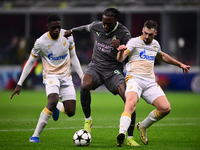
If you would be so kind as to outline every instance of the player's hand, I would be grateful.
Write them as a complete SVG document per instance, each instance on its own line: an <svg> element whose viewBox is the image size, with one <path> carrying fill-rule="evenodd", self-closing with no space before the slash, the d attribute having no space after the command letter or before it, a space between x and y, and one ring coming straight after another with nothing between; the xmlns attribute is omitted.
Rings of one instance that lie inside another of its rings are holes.
<svg viewBox="0 0 200 150"><path fill-rule="evenodd" d="M17 95L18 97L21 90L21 86L19 85L17 85L15 89L14 90L14 91L10 97L11 100L13 96L17 93Z"/></svg>
<svg viewBox="0 0 200 150"><path fill-rule="evenodd" d="M64 36L65 37L67 38L72 35L71 30L66 30Z"/></svg>
<svg viewBox="0 0 200 150"><path fill-rule="evenodd" d="M182 69L184 74L185 72L186 74L189 73L190 67L190 66L182 64L180 66Z"/></svg>
<svg viewBox="0 0 200 150"><path fill-rule="evenodd" d="M118 51L123 51L127 49L128 48L124 45L120 45L118 48Z"/></svg>
<svg viewBox="0 0 200 150"><path fill-rule="evenodd" d="M115 39L115 38L110 42L112 47L118 48L120 44L120 43L119 39Z"/></svg>

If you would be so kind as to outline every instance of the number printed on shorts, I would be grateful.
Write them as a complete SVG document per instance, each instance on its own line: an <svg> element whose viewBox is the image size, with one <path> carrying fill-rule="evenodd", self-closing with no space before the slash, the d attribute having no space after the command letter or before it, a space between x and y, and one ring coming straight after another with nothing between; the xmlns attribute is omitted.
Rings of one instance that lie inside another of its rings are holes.
<svg viewBox="0 0 200 150"><path fill-rule="evenodd" d="M117 70L114 70L114 72L117 76L118 75L121 73Z"/></svg>

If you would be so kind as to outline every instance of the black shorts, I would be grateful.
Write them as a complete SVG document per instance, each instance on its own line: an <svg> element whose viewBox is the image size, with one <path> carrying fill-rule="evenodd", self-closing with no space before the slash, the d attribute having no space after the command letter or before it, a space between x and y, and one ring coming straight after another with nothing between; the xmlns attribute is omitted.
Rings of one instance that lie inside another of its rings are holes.
<svg viewBox="0 0 200 150"><path fill-rule="evenodd" d="M84 72L84 74L90 74L94 79L94 85L92 89L94 90L100 86L104 84L109 91L113 94L115 95L118 94L117 88L121 83L125 82L125 80L123 70L121 66L121 68L119 67L114 66L110 68L107 69L99 67L94 64L90 63L87 68Z"/></svg>

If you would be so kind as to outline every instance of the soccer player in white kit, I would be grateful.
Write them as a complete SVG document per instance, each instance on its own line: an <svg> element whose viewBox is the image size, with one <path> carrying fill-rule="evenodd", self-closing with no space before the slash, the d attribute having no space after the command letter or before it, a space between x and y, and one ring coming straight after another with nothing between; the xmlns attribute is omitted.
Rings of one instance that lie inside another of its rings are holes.
<svg viewBox="0 0 200 150"><path fill-rule="evenodd" d="M119 144L119 146L122 146L125 138L126 133L131 121L131 115L134 111L137 103L141 96L147 103L156 107L143 121L136 124L137 129L140 131L140 138L144 144L148 144L148 140L146 130L148 128L153 124L161 119L169 113L171 109L170 104L168 100L160 86L156 83L155 79L154 68L154 62L156 58L166 63L178 66L183 69L183 73L188 73L190 69L190 66L184 64L174 59L167 54L161 51L160 45L159 45L158 41L153 38L157 35L157 23L152 20L147 20L144 24L142 31L143 34L140 36L135 38L131 38L126 45L121 45L118 50L117 60L121 62L128 56L128 62L126 65L127 74L126 77L126 93L125 91L126 100L125 107L120 119L120 124L119 133L117 137L117 141Z"/></svg>
<svg viewBox="0 0 200 150"><path fill-rule="evenodd" d="M39 118L36 128L33 134L28 141L32 142L39 142L39 135L43 130L47 123L52 113L56 108L59 98L62 102L64 107L63 109L66 114L70 117L75 114L76 106L76 95L74 85L72 79L70 66L71 64L81 79L83 72L80 63L76 55L75 44L72 36L65 38L64 36L65 30L61 28L61 21L58 15L50 15L47 19L47 27L49 31L45 33L39 38L36 41L32 50L29 58L22 72L21 76L13 93L10 98L11 99L17 93L18 96L20 92L22 84L28 75L30 73L34 63L39 55L40 55L42 59L43 69L43 83L45 84L46 94L48 99L48 103L46 107L42 111Z"/></svg>

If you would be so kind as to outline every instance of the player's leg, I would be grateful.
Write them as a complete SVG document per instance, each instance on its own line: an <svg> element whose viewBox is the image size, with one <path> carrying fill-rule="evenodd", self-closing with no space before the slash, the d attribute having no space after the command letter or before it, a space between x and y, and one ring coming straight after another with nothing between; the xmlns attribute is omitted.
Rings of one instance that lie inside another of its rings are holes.
<svg viewBox="0 0 200 150"><path fill-rule="evenodd" d="M75 114L76 106L76 95L74 85L72 81L72 77L71 76L67 77L69 76L65 77L59 80L61 80L62 81L60 87L60 97L62 102L58 102L55 110L53 111L52 116L55 121L58 120L59 115L59 111L60 111L65 114L69 116L70 117L74 115ZM64 102L67 101L68 101L69 99L69 102Z"/></svg>
<svg viewBox="0 0 200 150"><path fill-rule="evenodd" d="M149 89L145 91L142 96L145 101L150 104L154 105L157 108L155 109L149 113L149 114L143 121L136 124L137 127L140 132L141 139L144 144L148 144L148 140L146 130L148 128L156 122L163 118L165 116L169 113L171 109L170 104L161 88L156 83L153 86L148 88Z"/></svg>
<svg viewBox="0 0 200 150"><path fill-rule="evenodd" d="M136 115L135 110L131 115L131 121L130 125L128 129L127 144L127 145L134 146L139 146L139 145L134 139L133 134L135 125ZM120 96L124 101L125 103L125 98L124 98L125 96L124 83L120 84L118 87L118 91Z"/></svg>
<svg viewBox="0 0 200 150"><path fill-rule="evenodd" d="M46 90L46 94L48 99L48 103L46 107L45 107L41 113L35 130L33 134L29 140L31 142L40 142L39 140L39 136L41 132L42 132L48 121L52 113L56 108L57 102L58 104L59 96L59 80L56 78L48 78L44 80Z"/></svg>
<svg viewBox="0 0 200 150"><path fill-rule="evenodd" d="M105 79L105 83L104 83L108 90L115 95L118 94L119 94L123 101L125 102L125 95L126 85L124 77L122 72L123 72L122 70L118 69L116 70L111 71L113 72L113 76L109 78L106 81ZM132 142L131 146L136 146L140 145L136 142L135 141L133 137L133 132L135 124L135 114L131 114L131 124L134 124L130 126L129 127L128 131L129 129L128 135L129 141L132 141L131 144ZM128 145L130 145L129 143Z"/></svg>
<svg viewBox="0 0 200 150"><path fill-rule="evenodd" d="M150 126L164 117L168 114L169 114L169 113L171 109L169 101L167 100L166 96L162 95L164 96L160 96L153 101L153 105L157 108L155 109L151 112L150 113L147 118L145 118L143 122L143 126L146 128L149 128Z"/></svg>
<svg viewBox="0 0 200 150"><path fill-rule="evenodd" d="M91 133L91 127L93 123L91 116L91 105L90 107L91 101L91 97L90 90L93 88L94 82L93 76L89 74L84 74L81 81L81 86L80 97L82 109L83 111L85 116L84 129Z"/></svg>
<svg viewBox="0 0 200 150"><path fill-rule="evenodd" d="M33 134L29 140L31 142L40 142L39 140L39 136L41 132L42 132L48 121L53 111L54 110L55 110L57 102L58 102L59 96L57 93L52 93L48 95L48 102L47 107L44 108L40 115L36 128Z"/></svg>
<svg viewBox="0 0 200 150"><path fill-rule="evenodd" d="M126 100L125 107L120 119L120 124L119 135L117 137L117 142L118 140L117 144L118 146L122 146L124 141L122 138L118 138L118 137L122 137L122 134L126 135L126 133L130 125L131 121L131 115L134 111L135 110L138 99L138 97L137 93L133 91L129 91L126 95ZM139 144L133 140L133 141L129 139L127 139L127 145L135 146L139 146Z"/></svg>
<svg viewBox="0 0 200 150"><path fill-rule="evenodd" d="M71 117L75 115L76 107L76 94L74 86L72 80L70 81L71 80L66 80L66 82L62 82L62 84L60 88L60 96L62 103L60 101L58 105L57 103L57 108L59 109L69 117ZM60 104L64 103L63 104L63 105Z"/></svg>

